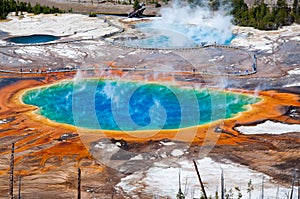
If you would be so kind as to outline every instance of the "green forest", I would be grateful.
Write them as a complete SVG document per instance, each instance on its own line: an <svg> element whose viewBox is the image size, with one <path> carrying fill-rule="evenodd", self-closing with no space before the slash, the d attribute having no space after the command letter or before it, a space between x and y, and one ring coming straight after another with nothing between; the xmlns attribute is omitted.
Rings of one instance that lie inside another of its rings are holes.
<svg viewBox="0 0 300 199"><path fill-rule="evenodd" d="M245 3L244 0L233 0L233 9L231 13L234 17L234 22L236 25L252 27L262 30L275 30L281 27L286 25L290 25L295 22L296 23L300 23L300 19L299 0L295 0L292 7L287 5L286 0L277 0L276 4L269 6L262 0L259 2L255 2L254 5L249 8Z"/></svg>
<svg viewBox="0 0 300 199"><path fill-rule="evenodd" d="M276 4L268 5L262 0L255 0L253 5L249 6L242 0L209 0L207 2L204 0L185 0L192 5L202 6L206 7L208 2L209 8L213 11L216 11L220 9L231 10L227 13L233 16L233 23L240 26L253 27L262 30L276 30L283 26L290 25L293 23L300 23L300 15L299 0L294 0L292 5L287 4L286 0L275 0Z"/></svg>
<svg viewBox="0 0 300 199"><path fill-rule="evenodd" d="M23 14L23 12L25 12L37 14L44 13L44 14L59 13L63 13L63 11L58 8L54 7L42 6L38 3L35 4L35 6L32 6L30 2L29 3L25 2L21 2L13 0L0 0L0 19L6 19L7 15L11 12L15 12L17 14L15 15Z"/></svg>
<svg viewBox="0 0 300 199"><path fill-rule="evenodd" d="M293 0L293 5L289 6L285 0L275 0L276 4L268 5L262 0L255 0L253 5L249 6L242 0L209 0L209 6L211 10L215 11L222 7L231 7L229 14L234 16L233 23L240 26L253 27L262 30L276 30L283 26L290 25L293 23L300 23L300 15L299 0ZM187 0L190 2L198 4L199 0Z"/></svg>

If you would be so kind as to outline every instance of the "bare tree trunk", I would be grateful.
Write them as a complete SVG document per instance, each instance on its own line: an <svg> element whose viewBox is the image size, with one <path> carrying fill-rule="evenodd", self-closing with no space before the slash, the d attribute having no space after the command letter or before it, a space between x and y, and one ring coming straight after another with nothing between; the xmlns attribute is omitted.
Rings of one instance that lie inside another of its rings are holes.
<svg viewBox="0 0 300 199"><path fill-rule="evenodd" d="M18 179L18 199L21 199L21 176L19 176Z"/></svg>
<svg viewBox="0 0 300 199"><path fill-rule="evenodd" d="M112 192L111 199L114 199L114 197L116 190L114 186L112 189Z"/></svg>
<svg viewBox="0 0 300 199"><path fill-rule="evenodd" d="M291 190L290 199L293 199L293 195L294 183L296 179L296 173L294 173L292 181L292 185Z"/></svg>
<svg viewBox="0 0 300 199"><path fill-rule="evenodd" d="M78 168L78 197L76 198L81 199L81 170L82 169Z"/></svg>
<svg viewBox="0 0 300 199"><path fill-rule="evenodd" d="M11 152L10 168L10 184L9 182L10 190L10 198L13 199L13 189L14 185L13 187L14 181L14 144L16 143L12 143Z"/></svg>
<svg viewBox="0 0 300 199"><path fill-rule="evenodd" d="M298 199L300 199L300 176L298 176Z"/></svg>
<svg viewBox="0 0 300 199"><path fill-rule="evenodd" d="M264 199L264 175L262 179L261 193L261 198Z"/></svg>
<svg viewBox="0 0 300 199"><path fill-rule="evenodd" d="M225 199L225 194L224 181L224 176L223 171L222 169L221 178L221 199Z"/></svg>
<svg viewBox="0 0 300 199"><path fill-rule="evenodd" d="M277 187L276 194L276 198L274 199L278 199L279 191L279 184Z"/></svg>
<svg viewBox="0 0 300 199"><path fill-rule="evenodd" d="M193 158L193 164L194 162L195 169L197 173L198 178L201 186L202 191L204 195L204 198L207 199L209 199L207 197L203 183L201 179L199 171L195 160Z"/></svg>

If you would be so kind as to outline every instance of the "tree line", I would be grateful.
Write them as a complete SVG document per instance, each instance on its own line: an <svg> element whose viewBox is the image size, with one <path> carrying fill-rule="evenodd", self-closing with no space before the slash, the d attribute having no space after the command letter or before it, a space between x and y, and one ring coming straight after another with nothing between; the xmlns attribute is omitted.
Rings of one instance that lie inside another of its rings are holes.
<svg viewBox="0 0 300 199"><path fill-rule="evenodd" d="M286 0L277 0L276 4L271 5L267 5L263 0L259 1L255 1L254 5L249 8L246 3L242 0L233 0L233 9L231 13L234 17L234 23L241 26L247 26L256 28L262 30L275 30L281 27L286 25L290 25L293 23L300 23L300 19L299 0L294 0L293 7L287 5Z"/></svg>
<svg viewBox="0 0 300 199"><path fill-rule="evenodd" d="M242 0L210 0L206 1L200 0L185 0L191 4L191 6L195 5L204 7L208 6L212 11L218 11L220 8L224 10L230 10L227 14L234 16L233 23L240 26L253 27L262 30L276 30L281 27L286 25L290 25L293 23L300 23L300 15L299 0L294 0L292 5L287 4L286 0L275 0L276 3L271 4L267 4L262 0L255 0L253 5L249 6Z"/></svg>
<svg viewBox="0 0 300 199"><path fill-rule="evenodd" d="M35 6L32 6L30 2L29 3L12 0L0 0L0 19L6 19L7 15L11 12L15 12L17 16L18 15L20 11L21 15L23 12L34 13L35 15L38 14L42 13L47 14L57 13L61 13L65 12L56 7L43 6L38 3L35 4Z"/></svg>

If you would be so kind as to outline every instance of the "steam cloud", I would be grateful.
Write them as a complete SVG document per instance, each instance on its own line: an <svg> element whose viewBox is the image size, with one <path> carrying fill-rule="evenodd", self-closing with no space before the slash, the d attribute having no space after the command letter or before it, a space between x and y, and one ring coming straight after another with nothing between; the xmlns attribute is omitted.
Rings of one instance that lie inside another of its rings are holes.
<svg viewBox="0 0 300 199"><path fill-rule="evenodd" d="M162 32L169 32L168 36L173 33L176 38L170 38L171 42L182 42L182 38L178 38L179 34L186 37L185 40L189 43L192 41L197 44L212 43L216 42L218 44L226 44L230 43L231 39L233 38L232 29L233 26L231 22L232 20L232 16L226 14L226 6L222 6L218 11L211 11L208 6L201 7L196 5L192 6L182 2L174 1L171 7L161 9L161 19L155 20L152 21L150 27L154 29L165 30Z"/></svg>

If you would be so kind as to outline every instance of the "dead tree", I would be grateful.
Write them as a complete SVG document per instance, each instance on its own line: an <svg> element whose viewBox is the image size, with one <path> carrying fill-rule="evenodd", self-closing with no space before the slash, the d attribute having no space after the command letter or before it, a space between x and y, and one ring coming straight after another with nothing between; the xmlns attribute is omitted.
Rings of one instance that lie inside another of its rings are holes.
<svg viewBox="0 0 300 199"><path fill-rule="evenodd" d="M9 185L10 191L10 198L13 199L13 189L14 185L13 187L14 181L14 143L15 145L14 141L12 144L11 151L10 167L10 181Z"/></svg>
<svg viewBox="0 0 300 199"><path fill-rule="evenodd" d="M300 199L300 177L298 177L298 199Z"/></svg>
<svg viewBox="0 0 300 199"><path fill-rule="evenodd" d="M178 192L176 196L177 199L184 199L185 197L183 193L182 194L181 185L181 181L180 170L179 172L179 188Z"/></svg>
<svg viewBox="0 0 300 199"><path fill-rule="evenodd" d="M78 168L78 188L77 186L78 190L78 194L77 198L80 199L81 199L81 170L82 169Z"/></svg>
<svg viewBox="0 0 300 199"><path fill-rule="evenodd" d="M225 199L225 194L224 181L224 177L223 170L222 168L221 177L221 199Z"/></svg>
<svg viewBox="0 0 300 199"><path fill-rule="evenodd" d="M19 176L18 179L18 199L21 199L21 176Z"/></svg>
<svg viewBox="0 0 300 199"><path fill-rule="evenodd" d="M296 178L296 170L293 175L292 181L292 185L291 190L290 199L293 199L293 194L294 186Z"/></svg>
<svg viewBox="0 0 300 199"><path fill-rule="evenodd" d="M278 199L279 191L279 186L278 184L276 192L276 196L275 199Z"/></svg>
<svg viewBox="0 0 300 199"><path fill-rule="evenodd" d="M195 160L193 158L193 164L194 162L195 169L197 173L198 178L200 183L203 194L205 199L208 199L206 194L204 186L202 181L201 178L197 165Z"/></svg>
<svg viewBox="0 0 300 199"><path fill-rule="evenodd" d="M262 178L261 194L261 198L264 199L264 175Z"/></svg>
<svg viewBox="0 0 300 199"><path fill-rule="evenodd" d="M114 188L113 186L112 191L111 199L114 199L115 191L116 193L115 186Z"/></svg>

